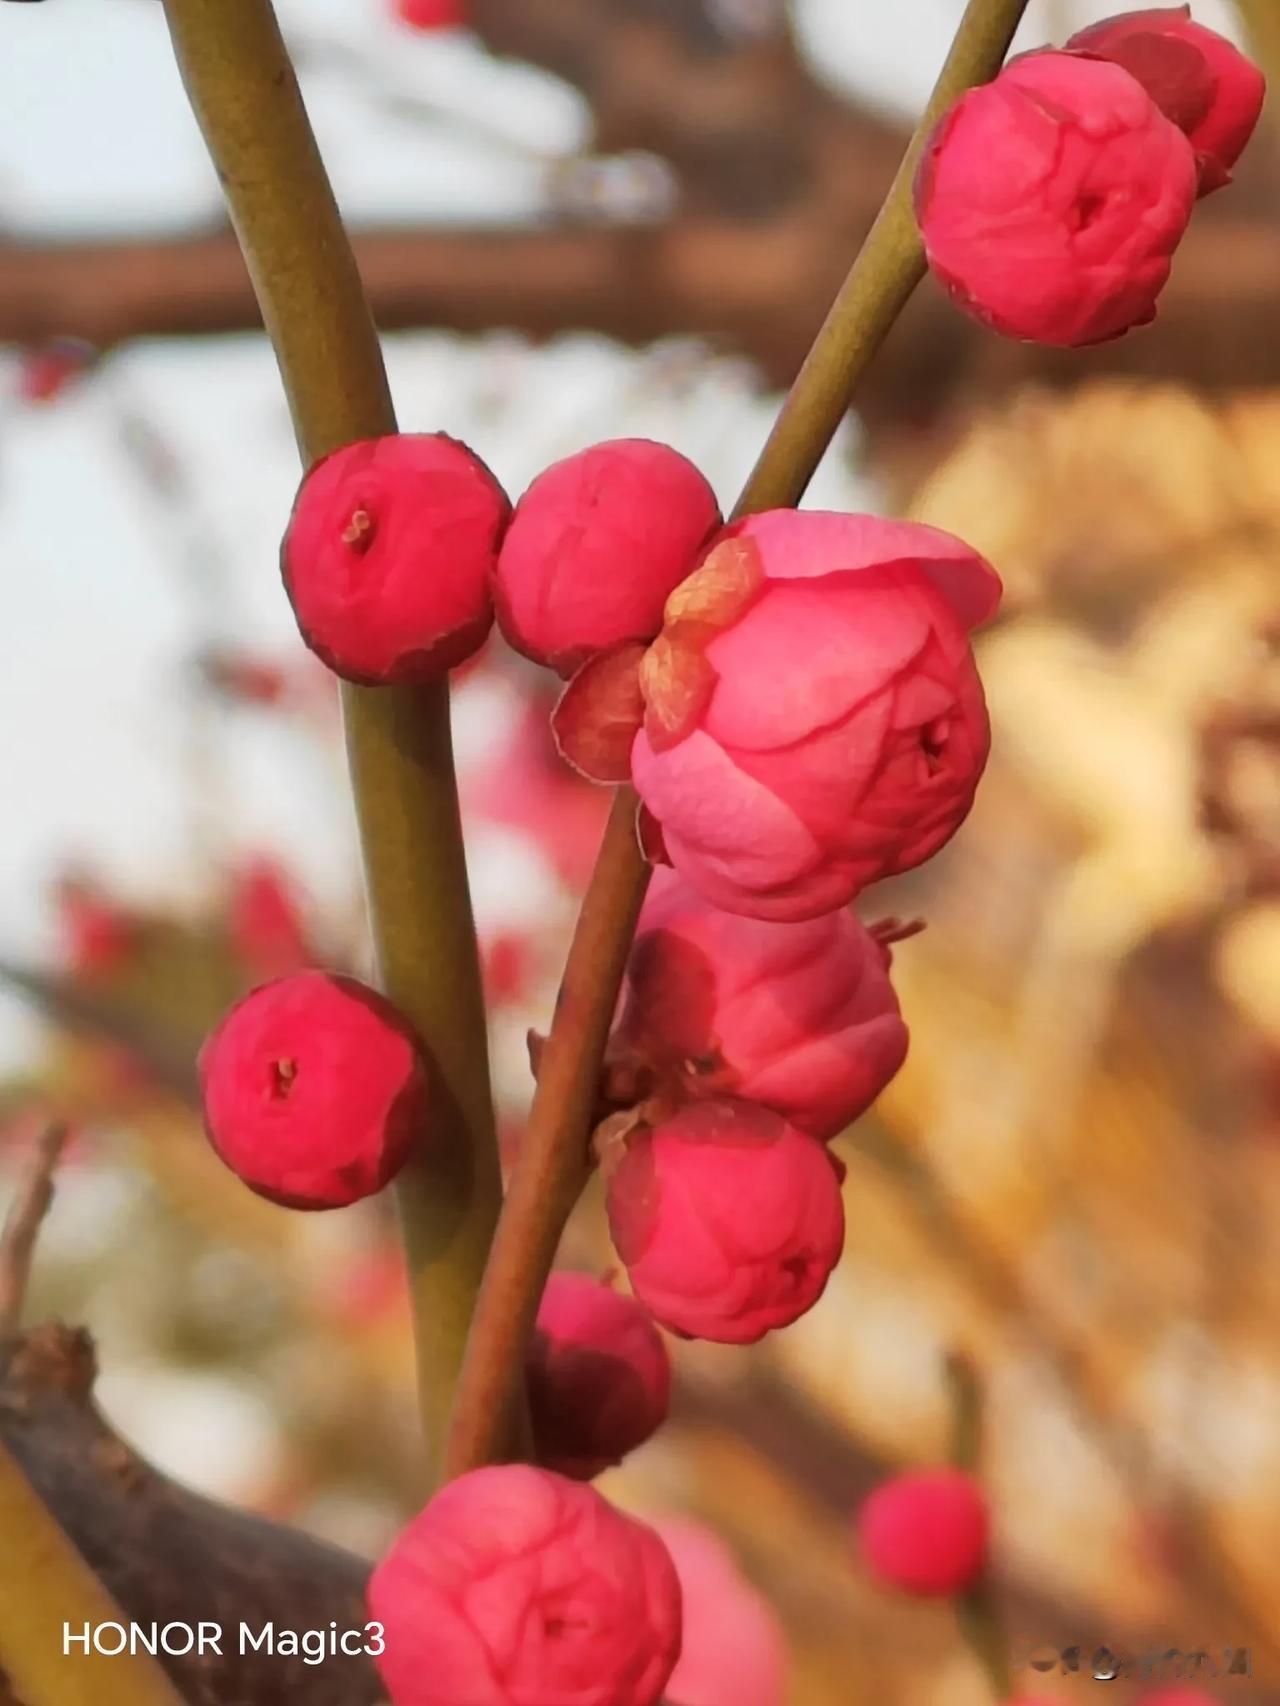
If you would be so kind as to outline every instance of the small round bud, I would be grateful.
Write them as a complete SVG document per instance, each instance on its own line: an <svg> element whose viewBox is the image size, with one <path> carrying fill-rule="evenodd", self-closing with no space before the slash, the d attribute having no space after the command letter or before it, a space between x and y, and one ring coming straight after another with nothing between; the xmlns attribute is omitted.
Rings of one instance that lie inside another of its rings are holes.
<svg viewBox="0 0 1280 1706"><path fill-rule="evenodd" d="M857 1529L862 1556L870 1573L882 1584L919 1597L953 1597L973 1587L985 1568L989 1542L989 1509L984 1491L970 1476L953 1468L903 1474L883 1483L868 1496L858 1516Z"/></svg>
<svg viewBox="0 0 1280 1706"><path fill-rule="evenodd" d="M425 1124L429 1096L425 1070L413 1032L389 1002L354 979L307 970L261 986L232 1008L203 1045L199 1065L207 1131L218 1155L254 1192L285 1206L314 1210L341 1207L378 1192L398 1171Z"/></svg>
<svg viewBox="0 0 1280 1706"><path fill-rule="evenodd" d="M298 494L281 553L284 583L305 642L337 674L355 683L376 684L430 681L470 657L484 641L493 622L489 580L510 503L489 470L469 449L443 434L402 434L353 443L324 458L307 473Z"/></svg>
<svg viewBox="0 0 1280 1706"><path fill-rule="evenodd" d="M615 1511L593 1488L523 1464L474 1470L447 1485L405 1530L373 1573L368 1592L369 1614L384 1626L385 1652L375 1661L394 1706L656 1706L680 1651L680 1589L668 1552L652 1529Z"/></svg>
<svg viewBox="0 0 1280 1706"><path fill-rule="evenodd" d="M692 568L696 553L721 520L716 498L704 477L687 458L665 445L640 438L604 442L553 465L536 479L518 503L498 559L494 590L499 626L514 649L568 677L593 654L625 642L651 639L661 627L664 601Z"/></svg>
<svg viewBox="0 0 1280 1706"><path fill-rule="evenodd" d="M668 1351L652 1320L635 1300L587 1274L563 1272L551 1275L542 1298L527 1367L527 1380L536 1455L540 1465L574 1479L589 1480L646 1442L667 1419L672 1371Z"/></svg>
<svg viewBox="0 0 1280 1706"><path fill-rule="evenodd" d="M962 96L934 131L924 150L916 185L916 212L931 269L962 309L1003 335L1059 346L1080 346L1111 339L1151 320L1196 199L1197 175L1192 146L1126 69L1099 59L1046 50L1013 60L995 80Z"/></svg>
<svg viewBox="0 0 1280 1706"><path fill-rule="evenodd" d="M621 1153L606 1157L608 1216L613 1240L638 1298L660 1324L683 1336L744 1345L796 1320L817 1302L843 1247L844 1221L838 1165L821 1143L769 1111L745 1102L709 1101L688 1104L658 1124L638 1126L621 1140Z"/></svg>

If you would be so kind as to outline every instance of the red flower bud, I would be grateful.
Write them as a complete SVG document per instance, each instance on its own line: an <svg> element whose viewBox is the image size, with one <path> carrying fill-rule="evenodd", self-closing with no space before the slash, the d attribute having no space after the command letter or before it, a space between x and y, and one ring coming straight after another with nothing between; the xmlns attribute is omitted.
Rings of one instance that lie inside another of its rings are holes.
<svg viewBox="0 0 1280 1706"><path fill-rule="evenodd" d="M380 1190L399 1170L416 1135L424 1129L428 1102L427 1079L415 1036L390 1002L353 979L309 970L263 985L232 1008L203 1045L199 1065L208 1135L219 1156L255 1192L285 1206L311 1210L345 1206Z"/></svg>
<svg viewBox="0 0 1280 1706"><path fill-rule="evenodd" d="M384 1626L386 1650L376 1663L395 1706L656 1706L680 1650L680 1591L668 1553L652 1529L617 1512L591 1487L521 1464L475 1470L444 1487L400 1536L373 1574L368 1593L369 1614Z"/></svg>
<svg viewBox="0 0 1280 1706"><path fill-rule="evenodd" d="M1186 135L1199 163L1201 196L1230 182L1230 171L1255 130L1265 97L1266 81L1262 72L1226 38L1191 19L1189 5L1126 12L1083 29L1069 39L1067 48L1119 63L1139 81L1162 112Z"/></svg>
<svg viewBox="0 0 1280 1706"><path fill-rule="evenodd" d="M17 378L17 392L22 401L31 404L47 404L57 401L73 383L87 372L97 361L99 353L93 345L76 338L56 338L44 343L31 346L22 351Z"/></svg>
<svg viewBox="0 0 1280 1706"><path fill-rule="evenodd" d="M131 959L138 944L138 920L95 886L76 877L66 877L56 885L55 896L64 963L74 975L88 979L107 977L122 969Z"/></svg>
<svg viewBox="0 0 1280 1706"><path fill-rule="evenodd" d="M986 1566L989 1540L989 1510L984 1491L970 1476L953 1468L903 1474L878 1486L864 1502L857 1520L858 1539L867 1569L883 1584L920 1597L951 1597L973 1588Z"/></svg>
<svg viewBox="0 0 1280 1706"><path fill-rule="evenodd" d="M968 631L995 613L1001 584L987 563L958 539L930 527L824 512L771 511L727 527L696 570L668 600L663 631L641 660L640 676L647 714L631 751L634 784L659 827L669 862L713 905L754 918L794 921L836 911L870 883L921 864L948 840L968 813L990 746L987 716Z"/></svg>
<svg viewBox="0 0 1280 1706"><path fill-rule="evenodd" d="M682 1706L783 1706L787 1689L787 1652L785 1635L775 1610L743 1574L728 1547L708 1528L686 1519L668 1519L655 1525L671 1556L680 1582L684 1606L682 1654L669 1682L668 1695Z"/></svg>
<svg viewBox="0 0 1280 1706"><path fill-rule="evenodd" d="M1113 338L1154 318L1156 300L1169 275L1171 257L1185 231L1196 196L1196 160L1186 137L1166 118L1137 81L1119 66L1070 53L1040 52L1015 60L991 83L964 94L934 131L923 154L916 187L916 210L930 266L961 308L1004 335L1055 345L1084 345Z"/></svg>
<svg viewBox="0 0 1280 1706"><path fill-rule="evenodd" d="M382 683L431 680L469 657L481 646L492 624L489 578L499 540L509 515L509 502L489 470L469 449L443 434L404 434L353 443L320 460L307 474L298 493L281 554L285 586L305 642L334 672L353 682Z"/></svg>
<svg viewBox="0 0 1280 1706"><path fill-rule="evenodd" d="M426 32L464 28L469 22L469 10L465 0L393 0L395 12L400 21L412 28Z"/></svg>
<svg viewBox="0 0 1280 1706"><path fill-rule="evenodd" d="M541 1302L527 1368L528 1387L537 1462L572 1479L589 1480L646 1442L667 1419L671 1377L669 1352L651 1319L634 1299L585 1274L564 1272L551 1275Z"/></svg>
<svg viewBox="0 0 1280 1706"><path fill-rule="evenodd" d="M778 925L715 910L673 872L657 871L645 906L628 966L625 1005L615 1035L615 1050L650 1068L659 1083L689 1097L729 1095L762 1104L818 1138L832 1138L866 1109L903 1064L909 1038L889 976L889 951L846 910L799 923Z"/></svg>
<svg viewBox="0 0 1280 1706"><path fill-rule="evenodd" d="M702 474L684 456L664 445L639 438L604 442L553 465L534 481L518 504L498 559L494 593L500 629L516 650L568 677L591 655L625 641L649 640L661 626L664 600L689 571L698 550L721 519L716 499Z"/></svg>
<svg viewBox="0 0 1280 1706"><path fill-rule="evenodd" d="M681 1336L736 1344L753 1343L770 1330L791 1324L818 1301L843 1248L844 1220L838 1165L819 1142L767 1110L745 1102L713 1101L689 1104L655 1126L640 1126L623 1139L621 1156L608 1158L607 1210L613 1240L638 1298L660 1323Z"/></svg>

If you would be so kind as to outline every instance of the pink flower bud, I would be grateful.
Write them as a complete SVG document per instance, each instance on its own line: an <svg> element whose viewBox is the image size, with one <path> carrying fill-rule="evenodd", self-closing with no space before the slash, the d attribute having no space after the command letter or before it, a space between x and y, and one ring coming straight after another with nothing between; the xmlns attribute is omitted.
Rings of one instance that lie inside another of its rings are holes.
<svg viewBox="0 0 1280 1706"><path fill-rule="evenodd" d="M312 1210L345 1206L380 1190L397 1173L426 1118L428 1093L424 1067L411 1029L387 1000L353 979L307 970L264 985L233 1006L204 1044L199 1064L208 1136L219 1156L255 1192L285 1206Z"/></svg>
<svg viewBox="0 0 1280 1706"><path fill-rule="evenodd" d="M1141 1695L1135 1702L1135 1706L1220 1706L1218 1699L1197 1688L1176 1686Z"/></svg>
<svg viewBox="0 0 1280 1706"><path fill-rule="evenodd" d="M738 917L713 908L673 872L656 871L629 961L623 1014L615 1033L615 1050L650 1068L660 1085L688 1097L729 1095L764 1105L818 1138L832 1138L862 1113L897 1072L906 1056L908 1035L889 976L889 950L851 914L843 910L791 925Z"/></svg>
<svg viewBox="0 0 1280 1706"><path fill-rule="evenodd" d="M494 591L500 628L514 649L568 677L590 656L622 642L652 639L661 625L664 600L689 571L700 547L721 519L716 499L702 474L683 456L665 445L639 438L608 441L554 464L535 480L518 504L499 556Z"/></svg>
<svg viewBox="0 0 1280 1706"><path fill-rule="evenodd" d="M305 642L331 669L347 680L372 684L431 680L470 657L482 644L493 622L489 578L511 506L492 474L469 449L443 434L402 434L353 443L324 458L309 471L300 487L282 549L284 583Z"/></svg>
<svg viewBox="0 0 1280 1706"><path fill-rule="evenodd" d="M393 0L395 13L401 22L412 28L426 32L462 28L469 23L469 10L465 0Z"/></svg>
<svg viewBox="0 0 1280 1706"><path fill-rule="evenodd" d="M1226 38L1191 19L1189 5L1127 12L1083 29L1069 39L1067 48L1116 62L1138 80L1165 116L1185 134L1198 159L1201 195L1229 183L1231 169L1255 130L1265 97L1266 81L1262 72Z"/></svg>
<svg viewBox="0 0 1280 1706"><path fill-rule="evenodd" d="M917 866L944 845L968 813L988 752L990 728L967 634L994 613L1001 586L991 567L958 539L930 527L822 512L772 511L727 527L698 569L667 602L665 627L640 664L647 716L632 750L633 781L662 833L670 863L713 905L752 917L790 922L836 911L870 882Z"/></svg>
<svg viewBox="0 0 1280 1706"><path fill-rule="evenodd" d="M970 1476L954 1468L902 1474L878 1486L863 1503L856 1526L863 1558L870 1573L883 1584L919 1597L951 1597L972 1588L985 1569L989 1542L989 1509L984 1491Z"/></svg>
<svg viewBox="0 0 1280 1706"><path fill-rule="evenodd" d="M1111 339L1154 318L1156 300L1169 275L1171 257L1185 231L1196 196L1196 163L1190 144L1128 72L1103 60L1043 51L1014 60L993 82L964 94L935 130L923 154L916 187L916 211L931 268L962 309L1004 335L1073 347Z"/></svg>
<svg viewBox="0 0 1280 1706"><path fill-rule="evenodd" d="M374 1571L368 1594L370 1615L384 1625L386 1652L376 1662L395 1706L655 1706L680 1652L680 1589L667 1551L652 1529L615 1511L594 1489L543 1470L510 1465L479 1469L452 1482L435 1496Z"/></svg>
<svg viewBox="0 0 1280 1706"><path fill-rule="evenodd" d="M671 1556L680 1582L684 1606L682 1650L668 1687L670 1699L689 1706L784 1706L787 1684L787 1650L784 1632L773 1608L742 1573L729 1549L710 1529L686 1519L667 1519L655 1525Z"/></svg>
<svg viewBox="0 0 1280 1706"><path fill-rule="evenodd" d="M796 1320L819 1300L843 1246L844 1220L838 1164L819 1142L766 1109L744 1102L712 1101L689 1103L654 1126L639 1126L624 1139L621 1156L608 1158L607 1210L613 1240L638 1298L662 1325L685 1337L744 1345Z"/></svg>
<svg viewBox="0 0 1280 1706"><path fill-rule="evenodd" d="M646 1442L667 1419L672 1371L667 1348L651 1319L635 1300L585 1273L552 1273L543 1295L527 1367L527 1382L537 1462L573 1479L590 1480Z"/></svg>

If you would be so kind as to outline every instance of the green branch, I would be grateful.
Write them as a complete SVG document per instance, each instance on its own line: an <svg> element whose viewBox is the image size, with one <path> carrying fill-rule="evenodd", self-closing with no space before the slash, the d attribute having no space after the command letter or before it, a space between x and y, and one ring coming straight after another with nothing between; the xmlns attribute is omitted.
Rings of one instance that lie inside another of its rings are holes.
<svg viewBox="0 0 1280 1706"><path fill-rule="evenodd" d="M447 1469L452 1476L495 1459L503 1451L498 1419L518 1386L523 1354L560 1237L587 1174L588 1125L607 1037L649 873L637 850L634 822L636 799L631 788L621 788L617 797L574 937L551 1031L541 1056L537 1091L478 1300L451 1425ZM797 503L850 405L858 382L923 274L924 257L910 202L915 164L930 128L959 92L994 75L1002 63L1028 0L970 0L928 107L884 205L785 405L735 513L739 515Z"/></svg>
<svg viewBox="0 0 1280 1706"><path fill-rule="evenodd" d="M438 1468L452 1390L502 1193L488 1073L486 1027L457 802L447 688L443 683L426 689L343 687L344 720L374 941L384 990L416 1026L434 1063L437 1094L430 1132L397 1184L414 1300L419 1391L433 1478ZM354 260L269 0L164 0L180 71L224 189L282 374L304 464L352 440L393 432L396 425L381 352Z"/></svg>

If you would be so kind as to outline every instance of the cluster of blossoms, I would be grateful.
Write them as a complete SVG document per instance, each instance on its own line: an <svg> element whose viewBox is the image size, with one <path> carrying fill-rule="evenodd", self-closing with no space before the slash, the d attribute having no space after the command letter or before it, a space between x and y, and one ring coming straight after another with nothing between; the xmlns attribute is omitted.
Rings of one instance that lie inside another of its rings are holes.
<svg viewBox="0 0 1280 1706"><path fill-rule="evenodd" d="M966 94L945 117L925 146L916 183L917 214L931 269L962 308L1002 334L1055 345L1082 346L1114 338L1150 321L1197 199L1223 186L1256 125L1266 88L1262 73L1224 38L1192 20L1185 5L1132 12L1078 31L1061 51L1041 50L1014 59L992 83Z"/></svg>
<svg viewBox="0 0 1280 1706"><path fill-rule="evenodd" d="M563 756L593 779L635 785L640 843L656 872L631 955L600 1088L614 1112L597 1133L611 1231L632 1295L585 1275L555 1275L544 1293L526 1372L539 1465L481 1469L433 1498L375 1572L370 1603L388 1632L383 1675L398 1706L654 1706L681 1649L680 1573L715 1582L727 1629L736 1630L727 1566L674 1539L680 1570L656 1533L612 1510L588 1482L646 1440L666 1417L671 1365L659 1330L738 1345L793 1322L820 1298L844 1244L842 1170L827 1145L876 1098L904 1061L908 1037L889 976L894 924L868 929L847 909L869 885L922 865L966 818L987 759L990 727L969 636L998 609L1000 580L972 548L939 530L869 516L776 510L725 523L705 478L672 448L638 439L605 442L548 468L514 507L480 459L444 434L406 434L345 446L315 465L302 484L282 549L284 581L306 643L339 675L360 685L424 684L471 658L497 623L508 644L566 682L552 722ZM1178 11L1135 14L1083 33L1061 51L1027 55L955 105L924 151L917 195L930 263L964 304L1003 331L1067 344L1113 335L1148 317L1195 198L1222 183L1254 124L1262 79L1233 49ZM207 1042L201 1062L208 1130L216 1150L254 1190L296 1208L335 1208L381 1189L431 1132L432 1074L413 1030L382 997L349 979L293 968L237 1005ZM873 1575L914 1595L959 1595L985 1570L989 1523L983 1492L963 1473L944 1471L900 1478L878 1489L860 1515L861 1550ZM719 1673L694 1635L680 1697L776 1703L778 1661L762 1648L739 1680ZM281 967L291 951L266 907L268 946ZM403 17L429 27L437 8L401 0Z"/></svg>

